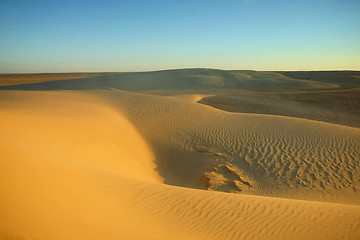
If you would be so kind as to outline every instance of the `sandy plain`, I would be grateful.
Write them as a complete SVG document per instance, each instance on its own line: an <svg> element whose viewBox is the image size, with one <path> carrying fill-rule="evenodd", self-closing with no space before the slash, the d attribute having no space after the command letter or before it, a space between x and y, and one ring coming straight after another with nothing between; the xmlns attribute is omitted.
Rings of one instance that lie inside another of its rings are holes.
<svg viewBox="0 0 360 240"><path fill-rule="evenodd" d="M360 72L279 72L227 71L212 69L181 69L177 70L120 74L114 73L99 76L88 74L62 79L47 77L41 80L35 76L4 76L0 77L0 239L360 239L360 233L360 100L359 96Z"/></svg>

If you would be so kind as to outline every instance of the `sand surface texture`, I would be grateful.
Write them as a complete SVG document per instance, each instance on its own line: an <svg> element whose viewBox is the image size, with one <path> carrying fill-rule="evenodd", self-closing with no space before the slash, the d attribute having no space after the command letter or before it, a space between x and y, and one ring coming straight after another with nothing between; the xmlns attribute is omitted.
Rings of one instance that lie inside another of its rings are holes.
<svg viewBox="0 0 360 240"><path fill-rule="evenodd" d="M359 101L354 92L360 85L345 72L342 79L323 76L332 72L308 73L291 73L211 70L207 69L186 69L159 72L116 74L67 80L49 79L45 82L7 85L0 90L0 239L181 239L360 239L360 129L351 124L359 113ZM336 112L329 105L336 106L344 101L341 123L335 124L333 118L327 121L324 117ZM278 104L280 113L261 111L259 98ZM250 99L256 99L254 107L247 105L247 112L238 107ZM331 95L325 103L315 97L320 92ZM289 103L299 105L298 111L290 111ZM326 112L309 114L317 106ZM219 98L236 112L221 106ZM303 96L313 99L311 104L305 104ZM210 100L217 106L203 102Z"/></svg>

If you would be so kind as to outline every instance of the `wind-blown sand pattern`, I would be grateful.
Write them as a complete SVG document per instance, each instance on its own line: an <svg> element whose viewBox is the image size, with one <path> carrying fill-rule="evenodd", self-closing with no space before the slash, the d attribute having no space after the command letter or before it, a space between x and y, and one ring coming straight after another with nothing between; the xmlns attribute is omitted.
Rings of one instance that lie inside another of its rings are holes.
<svg viewBox="0 0 360 240"><path fill-rule="evenodd" d="M201 99L220 93L215 91L199 91L179 89L176 82L172 89L143 89L130 92L125 89L107 89L101 87L84 90L85 79L77 79L60 81L19 85L13 90L0 90L0 194L0 239L360 239L360 128L301 118L276 115L228 112L198 103ZM191 71L190 80L206 87L221 88L230 84L221 70L179 70L177 82L181 81L184 71ZM61 89L69 89L68 81L77 82L74 88L82 91L61 91L45 85L52 90L38 89L41 84L54 84ZM277 82L287 78L274 73L268 73L270 81ZM116 85L115 75L96 77L109 78ZM24 87L43 91L23 91ZM242 71L242 78L252 78ZM162 72L155 72L152 82ZM176 75L175 70L164 75ZM140 77L149 73L135 73Z"/></svg>

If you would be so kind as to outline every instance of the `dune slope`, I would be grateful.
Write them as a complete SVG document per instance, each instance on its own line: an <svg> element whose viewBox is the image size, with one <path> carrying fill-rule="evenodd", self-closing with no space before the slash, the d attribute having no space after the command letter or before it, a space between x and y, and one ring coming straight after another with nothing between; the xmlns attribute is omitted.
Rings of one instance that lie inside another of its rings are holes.
<svg viewBox="0 0 360 240"><path fill-rule="evenodd" d="M343 181L351 179L347 174L353 174L354 182L347 183L357 189L359 129L298 119L260 115L227 113L189 101L197 98L184 98L160 97L116 91L76 92L36 92L2 91L0 97L0 114L2 122L0 129L0 193L0 239L306 239L354 239L360 235L360 206L355 205L284 199L209 191L166 185L162 182L183 186L208 187L204 173L212 173L214 165L225 178L230 178L231 173L238 174L238 186L251 193L252 189L260 189L259 193L265 193L261 176L265 169L274 174L265 175L270 184L271 194L279 191L271 183L281 184L285 179L290 186L294 182L279 171L287 168L276 165L289 162L299 169L303 167L300 158L308 156L313 162L305 163L304 177L313 172L316 180L309 180L314 186L305 186L299 190L301 196L317 196L317 184L329 178L329 186L325 187L345 199L343 192L348 190ZM347 201L354 201L357 193L350 190ZM254 187L246 190L243 183L247 181ZM297 174L293 181L305 178ZM331 189L330 184L335 184L339 189ZM329 172L327 178L323 177L324 172ZM287 171L294 170L290 164ZM290 197L292 191L284 192ZM176 176L165 175L166 171ZM220 171L224 167L227 174ZM317 151L315 145L322 147Z"/></svg>
<svg viewBox="0 0 360 240"><path fill-rule="evenodd" d="M155 152L159 172L165 179L166 183L182 186L225 191L247 193L301 199L354 203L359 203L360 175L360 129L303 119L259 114L237 114L226 112L192 102L182 100L177 97L163 97L123 92L117 92L112 94L108 92L97 92L101 97L105 97L109 103L121 109L151 145Z"/></svg>

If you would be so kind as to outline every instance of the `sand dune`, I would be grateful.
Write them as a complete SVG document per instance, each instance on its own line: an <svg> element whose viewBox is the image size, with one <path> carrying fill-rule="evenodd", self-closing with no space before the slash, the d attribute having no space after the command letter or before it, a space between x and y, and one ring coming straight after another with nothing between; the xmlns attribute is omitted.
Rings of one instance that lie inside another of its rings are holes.
<svg viewBox="0 0 360 240"><path fill-rule="evenodd" d="M0 89L37 90L72 90L105 89L112 88L129 91L169 90L199 90L240 89L297 89L338 88L340 84L300 79L288 77L280 73L270 72L244 71L229 71L213 69L181 69L179 70L172 70L123 74L117 74L87 78L41 82L28 84L19 84L15 86L1 86ZM355 77L355 81L359 80Z"/></svg>
<svg viewBox="0 0 360 240"><path fill-rule="evenodd" d="M231 112L258 113L304 118L355 127L359 127L360 112L356 110L360 105L359 91L360 83L360 72L354 71L277 72L268 72L239 70L229 71L214 69L177 69L161 71L124 73L92 73L42 74L0 75L0 90L77 90L114 89L160 95L186 95L191 94L212 96L201 101L201 103Z"/></svg>
<svg viewBox="0 0 360 240"><path fill-rule="evenodd" d="M212 96L204 98L199 102L213 107L232 112L268 114L310 119L325 122L332 123L354 127L360 127L360 89L357 85L356 87L346 88L310 90L288 91L238 91L234 90L213 92Z"/></svg>
<svg viewBox="0 0 360 240"><path fill-rule="evenodd" d="M157 152L157 159L159 171L164 176L167 183L189 187L208 188L201 177L207 172L212 172L222 164L234 164L239 167L243 173L243 178L250 179L253 183L250 189L239 189L230 181L220 188L236 191L271 196L277 196L304 199L358 203L360 155L360 132L358 128L354 128L302 119L267 115L251 114L235 114L222 111L194 103L180 101L175 98L168 98L123 92L117 92L113 94L106 92L98 94L106 97L110 103L121 109L126 116L134 123L142 134ZM228 177L232 178L233 173L229 173ZM163 165L168 167L161 170Z"/></svg>
<svg viewBox="0 0 360 240"><path fill-rule="evenodd" d="M302 79L310 80L318 82L331 83L333 83L343 85L358 86L360 81L359 75L359 71L292 71L288 72L277 72L282 74L291 78Z"/></svg>
<svg viewBox="0 0 360 240"><path fill-rule="evenodd" d="M29 84L45 82L63 80L76 79L85 78L89 78L97 76L101 76L119 74L121 73L40 73L42 74L0 74L0 86L6 86L24 84Z"/></svg>
<svg viewBox="0 0 360 240"><path fill-rule="evenodd" d="M360 152L360 132L358 128L305 119L277 115L227 112L196 102L212 93L184 91L175 83L180 90L161 90L153 88L137 93L122 90L52 91L0 91L0 195L0 239L227 239L357 239L360 235ZM231 86L214 71L207 77L192 75L192 81L211 87ZM241 71L242 78L256 78L256 73ZM106 81L101 83L100 90L113 85ZM64 80L62 89L67 89L71 80ZM283 81L270 74L274 81Z"/></svg>

